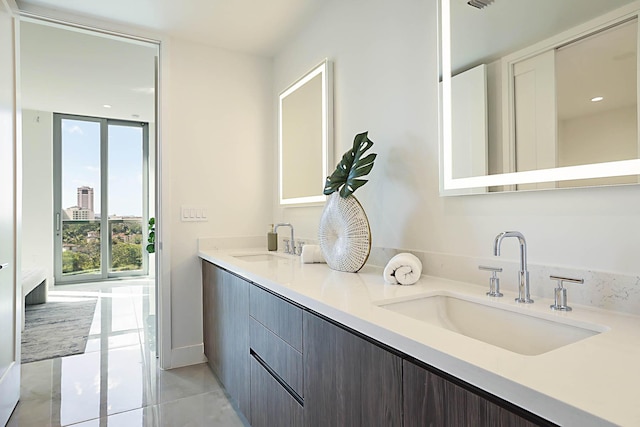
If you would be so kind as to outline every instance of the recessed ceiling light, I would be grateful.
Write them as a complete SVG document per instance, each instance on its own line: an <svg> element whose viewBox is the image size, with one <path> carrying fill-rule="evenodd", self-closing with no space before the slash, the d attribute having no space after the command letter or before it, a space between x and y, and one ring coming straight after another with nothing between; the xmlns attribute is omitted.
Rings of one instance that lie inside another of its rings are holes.
<svg viewBox="0 0 640 427"><path fill-rule="evenodd" d="M138 118L141 116L138 114L132 114L132 118Z"/></svg>
<svg viewBox="0 0 640 427"><path fill-rule="evenodd" d="M603 100L605 98L601 96L597 96L591 99L592 102L599 102Z"/></svg>
<svg viewBox="0 0 640 427"><path fill-rule="evenodd" d="M113 107L109 104L104 104L103 107L106 108L111 108Z"/></svg>

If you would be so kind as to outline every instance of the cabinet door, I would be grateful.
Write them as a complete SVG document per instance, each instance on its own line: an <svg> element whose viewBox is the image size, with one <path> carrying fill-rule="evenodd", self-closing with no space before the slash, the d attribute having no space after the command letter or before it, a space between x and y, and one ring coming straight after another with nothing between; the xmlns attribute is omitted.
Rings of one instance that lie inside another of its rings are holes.
<svg viewBox="0 0 640 427"><path fill-rule="evenodd" d="M204 346L209 365L220 380L229 394L236 402L240 410L249 420L250 416L249 394L250 390L249 383L250 379L249 326L249 283L238 277L203 260L203 314Z"/></svg>
<svg viewBox="0 0 640 427"><path fill-rule="evenodd" d="M440 426L481 427L485 426L498 427L532 427L540 425L553 425L541 419L536 422L530 421L452 382L415 364L405 360L403 366L404 427ZM531 414L532 419L537 418Z"/></svg>
<svg viewBox="0 0 640 427"><path fill-rule="evenodd" d="M380 426L389 427L401 425L402 415L402 363L399 357L313 314L305 312L303 325L304 371L304 410L305 426Z"/></svg>

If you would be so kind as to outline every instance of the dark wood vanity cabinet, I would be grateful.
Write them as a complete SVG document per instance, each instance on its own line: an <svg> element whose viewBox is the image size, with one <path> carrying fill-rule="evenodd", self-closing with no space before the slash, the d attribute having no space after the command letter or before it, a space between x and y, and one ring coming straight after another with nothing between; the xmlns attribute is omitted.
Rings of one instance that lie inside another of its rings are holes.
<svg viewBox="0 0 640 427"><path fill-rule="evenodd" d="M250 284L244 280L204 260L202 264L203 284L203 319L204 351L210 367L222 383L241 411L250 419L250 373L249 338L249 290Z"/></svg>
<svg viewBox="0 0 640 427"><path fill-rule="evenodd" d="M400 357L342 328L309 312L304 312L303 334L304 360L304 417L306 426L345 426L390 427L402 425L402 361Z"/></svg>
<svg viewBox="0 0 640 427"><path fill-rule="evenodd" d="M506 408L506 402L498 404L427 369L404 359L403 364L403 395L404 427L440 426L479 427L522 427L549 426L553 425L545 420L539 419L532 414L520 415Z"/></svg>
<svg viewBox="0 0 640 427"><path fill-rule="evenodd" d="M549 422L381 344L266 290L208 262L203 261L204 348L209 364L241 411L254 427L344 426L419 427L426 426L515 427L552 426Z"/></svg>

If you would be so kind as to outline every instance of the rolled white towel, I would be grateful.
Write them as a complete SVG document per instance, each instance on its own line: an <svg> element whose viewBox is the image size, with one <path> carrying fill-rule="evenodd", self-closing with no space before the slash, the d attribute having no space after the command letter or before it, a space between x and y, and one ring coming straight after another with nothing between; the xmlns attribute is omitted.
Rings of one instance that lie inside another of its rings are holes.
<svg viewBox="0 0 640 427"><path fill-rule="evenodd" d="M326 263L320 247L319 245L306 245L302 247L301 259L302 263L306 264L309 263Z"/></svg>
<svg viewBox="0 0 640 427"><path fill-rule="evenodd" d="M416 256L410 253L400 253L392 258L386 266L383 275L385 281L391 284L410 285L415 284L420 278L422 271L422 263Z"/></svg>

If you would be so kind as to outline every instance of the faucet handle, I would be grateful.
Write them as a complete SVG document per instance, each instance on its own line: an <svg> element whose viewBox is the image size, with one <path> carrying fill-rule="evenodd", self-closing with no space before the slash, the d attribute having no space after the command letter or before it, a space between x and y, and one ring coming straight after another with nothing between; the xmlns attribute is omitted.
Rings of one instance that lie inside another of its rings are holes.
<svg viewBox="0 0 640 427"><path fill-rule="evenodd" d="M564 282L579 284L583 284L585 279L577 279L559 276L551 275L549 279L557 281L557 286L554 291L554 304L549 307L553 310L562 311L570 311L573 309L567 305L567 289L563 287Z"/></svg>
<svg viewBox="0 0 640 427"><path fill-rule="evenodd" d="M499 267L495 267L482 265L479 265L478 268L479 270L490 271L494 273L503 271L503 268Z"/></svg>
<svg viewBox="0 0 640 427"><path fill-rule="evenodd" d="M480 270L489 271L491 272L490 283L490 288L486 295L493 297L501 297L504 295L500 291L499 286L500 288L499 278L496 274L504 270L500 267L493 267L489 266L479 265L478 267Z"/></svg>
<svg viewBox="0 0 640 427"><path fill-rule="evenodd" d="M283 241L285 245L284 252L288 254L290 253L289 240L290 239L283 239Z"/></svg>
<svg viewBox="0 0 640 427"><path fill-rule="evenodd" d="M294 245L294 252L293 250L294 255L301 255L302 253L303 248L305 244L305 242L300 240L298 240L297 245Z"/></svg>

